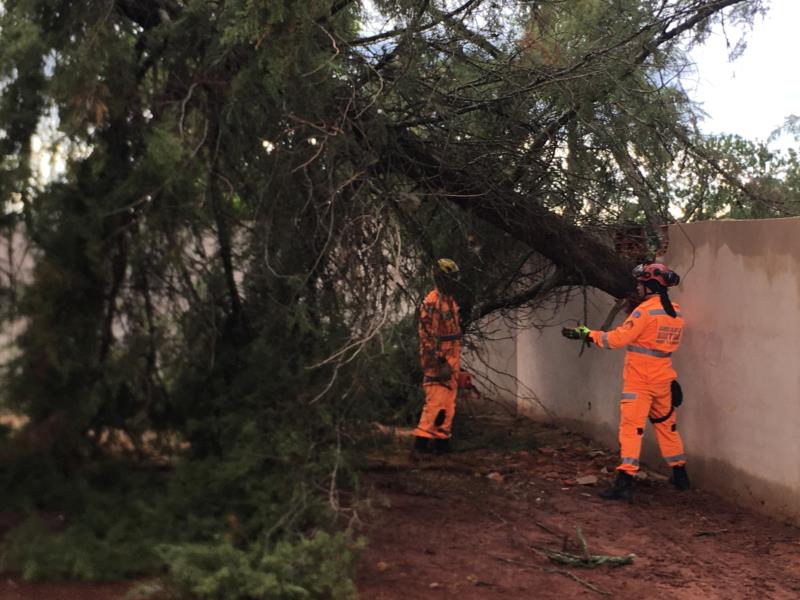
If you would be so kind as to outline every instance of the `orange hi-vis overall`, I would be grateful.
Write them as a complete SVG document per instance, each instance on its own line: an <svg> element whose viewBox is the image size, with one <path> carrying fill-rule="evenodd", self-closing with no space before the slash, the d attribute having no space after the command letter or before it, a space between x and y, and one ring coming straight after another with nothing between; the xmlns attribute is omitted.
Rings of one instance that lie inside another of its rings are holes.
<svg viewBox="0 0 800 600"><path fill-rule="evenodd" d="M671 466L683 465L686 461L682 440L676 429L676 414L672 409L670 384L677 376L672 366L671 355L678 347L681 341L684 324L679 305L673 302L677 317L670 317L663 308L659 296L655 294L645 299L631 314L621 326L610 332L590 331L591 340L599 347L609 349L626 347L623 377L623 389L620 408L619 440L621 449L621 463L616 469L633 474L638 471L642 437L647 419L651 417L661 453L667 463Z"/></svg>
<svg viewBox="0 0 800 600"><path fill-rule="evenodd" d="M457 304L451 296L443 295L435 288L425 298L419 312L418 330L420 347L420 359L424 374L423 387L425 394L425 404L417 427L414 432L417 437L430 438L449 439L455 410L455 402L458 389L457 382L460 368L461 334ZM450 366L451 373L448 378L442 379L440 371L442 364L441 358Z"/></svg>

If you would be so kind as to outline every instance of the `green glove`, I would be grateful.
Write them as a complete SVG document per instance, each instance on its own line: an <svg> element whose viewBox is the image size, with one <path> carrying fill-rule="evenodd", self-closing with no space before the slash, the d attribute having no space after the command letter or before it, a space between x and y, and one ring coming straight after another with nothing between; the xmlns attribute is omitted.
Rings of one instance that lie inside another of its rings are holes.
<svg viewBox="0 0 800 600"><path fill-rule="evenodd" d="M562 328L562 335L568 339L583 340L587 340L591 341L589 335L591 331L589 328L584 325L579 326L574 328Z"/></svg>

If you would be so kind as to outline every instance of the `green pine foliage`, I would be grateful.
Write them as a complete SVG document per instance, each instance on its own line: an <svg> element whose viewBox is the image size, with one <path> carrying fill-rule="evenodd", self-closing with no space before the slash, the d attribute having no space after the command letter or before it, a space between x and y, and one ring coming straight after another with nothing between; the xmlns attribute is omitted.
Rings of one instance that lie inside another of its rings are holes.
<svg viewBox="0 0 800 600"><path fill-rule="evenodd" d="M567 229L542 239L573 245L569 233L594 232L627 220L659 224L678 206L691 216L765 216L789 209L798 178L796 155L783 161L731 141L706 140L690 129L696 111L680 88L667 83L685 60L685 50L662 33L697 14L682 1L473 2L454 7L450 2L314 0L147 0L5 0L0 8L0 204L22 204L22 213L2 219L30 241L36 267L17 292L18 303L0 313L25 320L14 357L4 372L2 405L31 419L23 433L0 432L0 509L32 516L4 541L4 564L30 578L110 579L165 571L182 591L204 598L349 598L355 595L351 577L360 543L346 527L357 499L358 435L375 419L411 425L422 403L414 310L429 289L428 268L435 256L450 256L462 267L461 316L474 334L474 316L542 299L521 294L560 267L571 284L598 268L544 260L559 254L532 242L544 209ZM33 138L46 129L41 146L63 158L65 169L44 183L32 172ZM747 189L717 182L702 150L752 182ZM751 19L759 1L725 14ZM716 16L710 13L694 27L700 37Z"/></svg>
<svg viewBox="0 0 800 600"><path fill-rule="evenodd" d="M72 527L61 533L53 533L35 517L13 530L7 537L3 568L17 570L27 581L68 579L83 581L99 581L128 578L158 571L163 564L155 555L151 546L152 538L142 538L138 526L135 531L120 532L118 526L108 531L82 525Z"/></svg>
<svg viewBox="0 0 800 600"><path fill-rule="evenodd" d="M247 549L240 549L223 540L214 543L177 546L161 546L158 551L168 565L172 580L178 589L185 591L198 598L212 598L216 600L261 599L277 598L298 599L330 598L334 600L349 600L357 597L357 591L348 575L352 573L353 549L361 545L343 534L330 535L321 531L295 542L284 540L271 547L258 543Z"/></svg>

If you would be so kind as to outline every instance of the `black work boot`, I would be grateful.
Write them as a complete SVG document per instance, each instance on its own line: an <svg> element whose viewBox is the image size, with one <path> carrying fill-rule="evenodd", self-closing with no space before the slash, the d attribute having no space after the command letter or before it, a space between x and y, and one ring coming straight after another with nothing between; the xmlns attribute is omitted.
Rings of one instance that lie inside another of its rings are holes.
<svg viewBox="0 0 800 600"><path fill-rule="evenodd" d="M633 476L624 471L617 471L617 477L612 486L598 495L602 498L609 500L622 500L632 502L633 498Z"/></svg>
<svg viewBox="0 0 800 600"><path fill-rule="evenodd" d="M430 439L428 438L416 436L414 439L414 445L411 451L415 453L425 454L429 454L433 451L430 445Z"/></svg>
<svg viewBox="0 0 800 600"><path fill-rule="evenodd" d="M685 491L690 489L690 483L685 465L675 466L671 469L673 473L670 482L673 486L680 491Z"/></svg>
<svg viewBox="0 0 800 600"><path fill-rule="evenodd" d="M433 447L433 452L440 455L445 454L450 452L450 439L445 439L438 438L434 440Z"/></svg>

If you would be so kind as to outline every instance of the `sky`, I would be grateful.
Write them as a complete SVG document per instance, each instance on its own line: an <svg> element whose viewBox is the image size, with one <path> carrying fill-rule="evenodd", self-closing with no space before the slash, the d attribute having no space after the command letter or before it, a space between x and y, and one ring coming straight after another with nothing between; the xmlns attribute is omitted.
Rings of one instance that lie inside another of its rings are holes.
<svg viewBox="0 0 800 600"><path fill-rule="evenodd" d="M728 25L725 29L718 27L703 45L693 50L689 56L695 61L696 73L681 79L693 100L700 102L708 116L700 123L701 130L708 134L735 134L754 141L767 141L772 132L783 125L787 116L800 114L800 76L795 74L798 70L794 63L800 58L800 34L797 29L800 22L800 0L767 0L769 10L765 16L756 16L752 30L743 31ZM783 136L769 145L773 149L800 148L800 143L791 136ZM744 32L747 50L734 61L729 60L730 50L742 36Z"/></svg>
<svg viewBox="0 0 800 600"><path fill-rule="evenodd" d="M732 133L753 140L766 141L770 134L784 123L785 118L793 114L800 116L800 79L796 63L800 53L800 35L797 28L800 21L800 0L772 0L769 11L765 17L756 17L753 30L746 33L747 48L739 58L732 62L727 59L729 51L723 31L719 27L704 45L693 50L691 55L696 65L696 75L683 81L693 99L702 103L702 108L709 115L700 125L702 131L709 134ZM769 146L774 149L800 148L800 144L790 136L785 136ZM728 29L730 44L735 44L739 37L738 32Z"/></svg>

